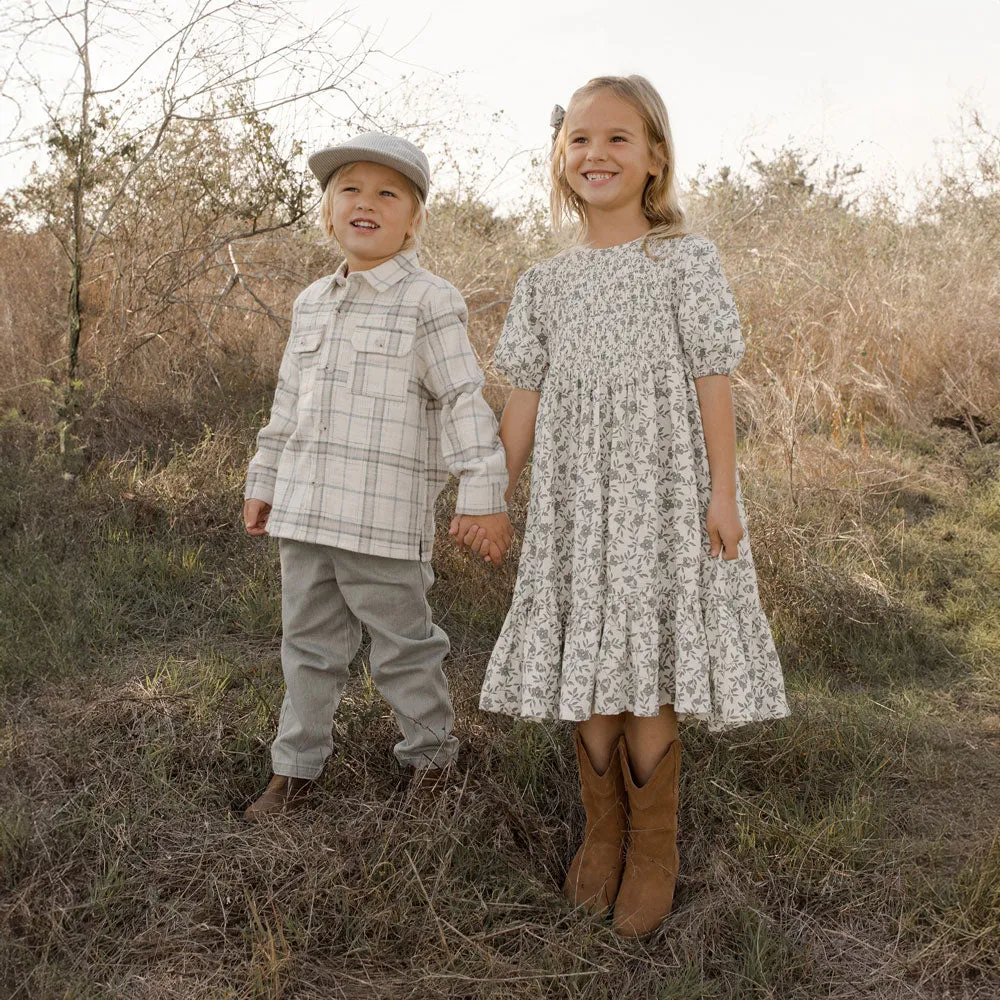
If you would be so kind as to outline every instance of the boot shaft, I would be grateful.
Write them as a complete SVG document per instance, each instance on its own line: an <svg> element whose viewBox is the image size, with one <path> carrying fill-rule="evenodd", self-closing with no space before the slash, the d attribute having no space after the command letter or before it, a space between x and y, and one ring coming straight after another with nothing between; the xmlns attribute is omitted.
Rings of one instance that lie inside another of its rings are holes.
<svg viewBox="0 0 1000 1000"><path fill-rule="evenodd" d="M593 836L601 830L611 839L620 833L623 837L626 826L626 795L619 748L625 742L620 736L613 749L609 766L603 774L598 774L593 765L578 730L574 739L581 785L581 797L587 818L586 836Z"/></svg>

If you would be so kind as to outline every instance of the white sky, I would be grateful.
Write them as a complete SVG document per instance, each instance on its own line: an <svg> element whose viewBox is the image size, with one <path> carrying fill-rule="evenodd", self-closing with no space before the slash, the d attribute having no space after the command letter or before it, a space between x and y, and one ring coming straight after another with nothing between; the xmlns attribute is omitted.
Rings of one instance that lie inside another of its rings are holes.
<svg viewBox="0 0 1000 1000"><path fill-rule="evenodd" d="M554 103L567 104L573 90L594 75L643 73L660 89L671 116L681 178L692 176L699 164L742 166L753 152L765 156L787 142L824 155L825 162L862 163L869 181L895 178L906 191L952 147L963 108L977 109L994 132L1000 129L1000 0L842 0L837 6L775 0L720 0L707 4L612 0L559 4L546 0L438 0L379 0L357 4L348 18L380 35L380 49L396 53L398 61L376 60L370 65L377 81L387 84L412 68L409 100L424 112L438 138L428 151L451 139L463 163L492 177L495 167L515 155L488 195L508 203L527 187L541 191L540 173L530 171L530 155L547 151L549 111ZM342 132L316 123L304 130L308 148L345 138ZM15 182L23 172L25 161L0 161L0 188ZM335 9L329 0L303 0L318 18Z"/></svg>
<svg viewBox="0 0 1000 1000"><path fill-rule="evenodd" d="M895 176L904 187L935 161L941 140L950 146L963 106L977 108L994 130L1000 130L1000 2L996 0L842 0L837 5L783 0L718 0L708 3L620 0L572 3L514 0L486 5L444 0L429 8L391 0L361 9L387 12L384 40L420 33L404 54L413 62L438 69L464 69L463 87L488 109L503 108L521 147L545 146L549 112L553 103L567 104L571 92L593 75L639 73L648 76L664 97L672 123L680 173L690 177L700 164L738 166L752 150L761 155L788 142L852 163L860 161L873 177Z"/></svg>

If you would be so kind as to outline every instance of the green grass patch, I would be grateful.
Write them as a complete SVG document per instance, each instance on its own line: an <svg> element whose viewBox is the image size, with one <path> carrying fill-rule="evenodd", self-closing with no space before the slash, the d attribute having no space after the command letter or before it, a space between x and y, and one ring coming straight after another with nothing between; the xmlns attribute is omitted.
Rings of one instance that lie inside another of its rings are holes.
<svg viewBox="0 0 1000 1000"><path fill-rule="evenodd" d="M275 545L243 538L237 516L245 444L210 436L162 462L103 463L78 480L66 480L39 442L21 427L0 451L0 499L6 518L0 612L11 639L0 652L0 681L6 696L0 824L0 925L11 944L1 985L44 996L260 997L334 995L338 989L385 997L614 998L893 996L900 983L921 1000L997 982L997 847L982 803L1000 766L989 728L997 646L998 493L972 471L951 491L880 469L878 493L815 489L791 515L757 480L755 542L763 592L770 602L795 714L790 719L716 736L694 726L684 729L680 838L682 866L674 915L654 940L622 942L605 921L570 912L558 889L583 827L569 726L506 719L477 712L478 677L502 620L516 567L494 574L463 561L440 537L432 602L453 643L450 672L464 744L457 784L440 801L421 807L405 794L390 749L398 737L391 713L371 683L362 646L333 727L335 749L311 810L283 824L248 829L238 815L270 774L268 751L281 701L279 581ZM900 443L900 468L935 455Z"/></svg>

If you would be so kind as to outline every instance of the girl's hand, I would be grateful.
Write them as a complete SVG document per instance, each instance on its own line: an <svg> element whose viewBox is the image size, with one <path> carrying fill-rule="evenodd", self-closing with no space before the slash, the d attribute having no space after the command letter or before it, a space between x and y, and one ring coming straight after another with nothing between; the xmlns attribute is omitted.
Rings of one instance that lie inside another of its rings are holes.
<svg viewBox="0 0 1000 1000"><path fill-rule="evenodd" d="M470 548L482 556L486 562L499 567L513 539L513 528L506 513L476 516L468 515L455 515L450 525L449 532L455 538L456 544Z"/></svg>
<svg viewBox="0 0 1000 1000"><path fill-rule="evenodd" d="M738 556L738 544L745 533L740 518L735 495L713 493L708 508L706 518L706 527L710 538L712 558L718 556L721 551L725 551L724 560L735 560Z"/></svg>
<svg viewBox="0 0 1000 1000"><path fill-rule="evenodd" d="M271 505L259 500L251 498L245 501L243 508L243 520L247 533L252 536L259 536L265 534L268 517L271 510Z"/></svg>

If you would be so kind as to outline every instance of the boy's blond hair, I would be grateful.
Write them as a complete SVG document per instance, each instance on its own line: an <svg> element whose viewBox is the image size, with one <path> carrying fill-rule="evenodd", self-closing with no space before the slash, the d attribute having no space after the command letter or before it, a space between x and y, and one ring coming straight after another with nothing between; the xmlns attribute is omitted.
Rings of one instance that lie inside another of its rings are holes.
<svg viewBox="0 0 1000 1000"><path fill-rule="evenodd" d="M339 174L361 161L352 161L341 166L334 170L327 180L319 206L319 227L324 234L336 242L336 236L333 225L333 193L335 181ZM399 176L405 181L407 188L413 199L415 207L413 217L413 233L405 239L399 250L419 249L420 235L427 218L426 204L422 192L411 179L400 173Z"/></svg>
<svg viewBox="0 0 1000 1000"><path fill-rule="evenodd" d="M674 146L667 111L662 98L650 82L644 76L633 75L627 77L605 76L593 78L573 93L566 114L577 99L602 91L608 91L633 107L643 120L645 136L651 157L658 158L661 151L666 161L659 175L648 178L642 197L642 212L651 225L645 244L648 252L648 240L655 238L669 238L685 235L685 221L676 187ZM556 135L550 159L551 194L550 200L553 228L557 236L565 235L569 223L572 242L580 242L587 233L586 205L566 180L566 130L563 125Z"/></svg>

